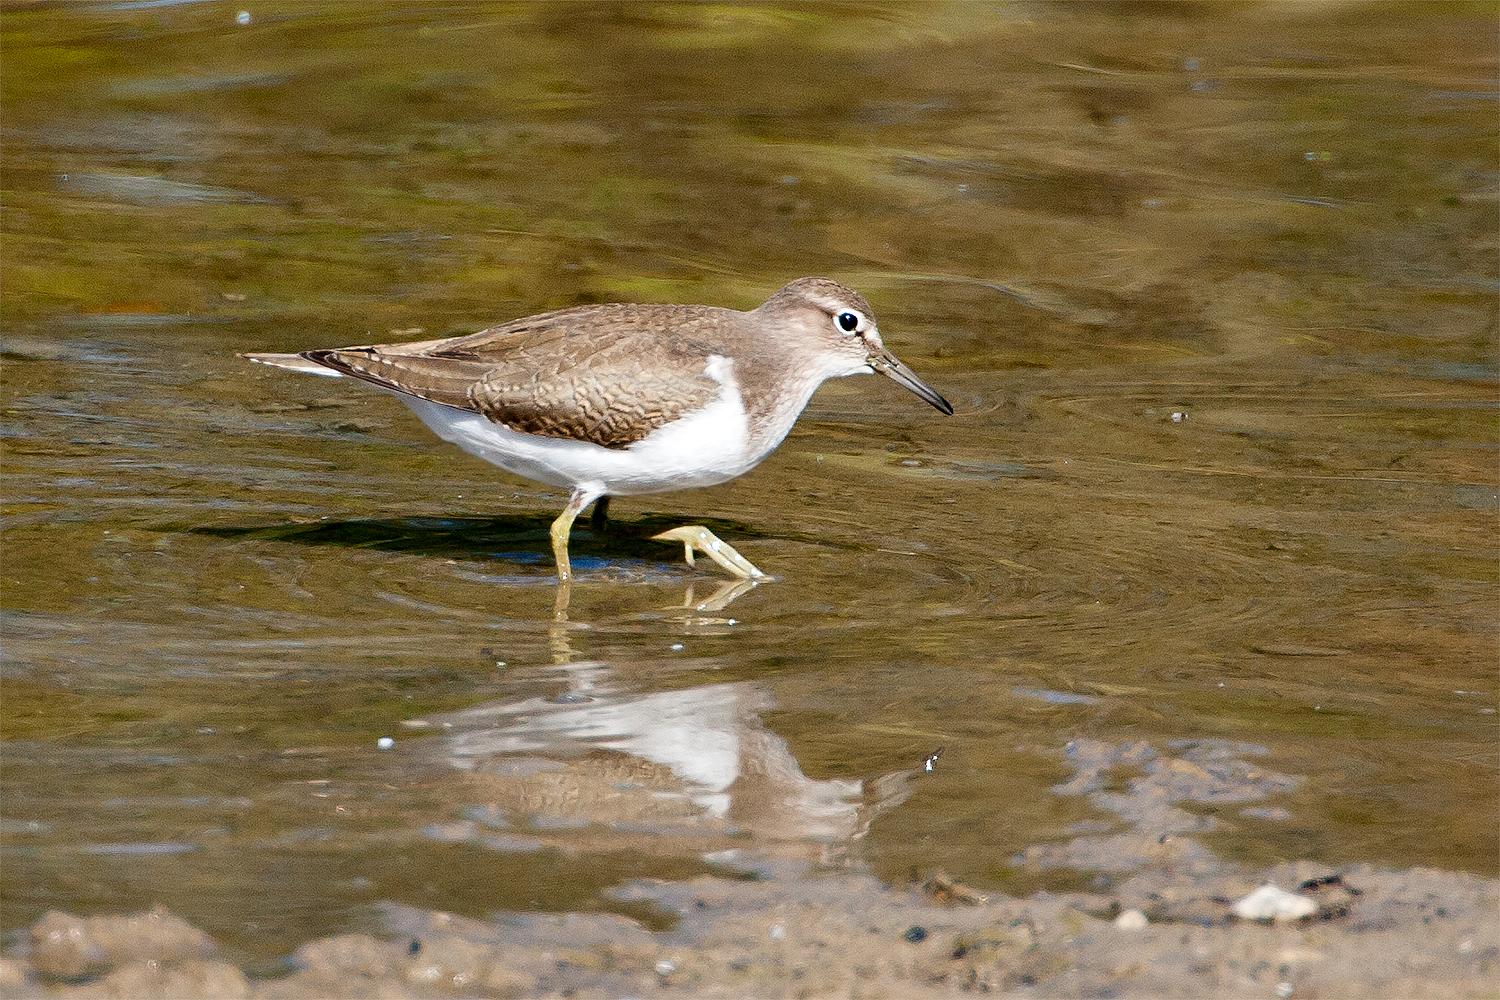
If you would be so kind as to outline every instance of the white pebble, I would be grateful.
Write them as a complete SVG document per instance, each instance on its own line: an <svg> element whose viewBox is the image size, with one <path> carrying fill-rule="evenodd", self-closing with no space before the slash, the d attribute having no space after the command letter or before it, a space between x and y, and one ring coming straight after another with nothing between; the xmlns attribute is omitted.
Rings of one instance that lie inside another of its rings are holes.
<svg viewBox="0 0 1500 1000"><path fill-rule="evenodd" d="M666 977L676 971L676 967L674 963L669 960L661 960L655 964L655 971L661 976Z"/></svg>
<svg viewBox="0 0 1500 1000"><path fill-rule="evenodd" d="M1185 412L1177 411L1171 414L1171 421L1175 423L1180 423L1184 421L1186 417Z"/></svg>
<svg viewBox="0 0 1500 1000"><path fill-rule="evenodd" d="M252 19L249 11L239 11L236 17L236 23L242 26L249 25Z"/></svg>
<svg viewBox="0 0 1500 1000"><path fill-rule="evenodd" d="M1284 981L1278 982L1274 990L1276 996L1281 1000L1285 1000L1293 994L1294 988L1290 982Z"/></svg>
<svg viewBox="0 0 1500 1000"><path fill-rule="evenodd" d="M1114 920L1114 924L1117 929L1129 931L1136 931L1145 929L1150 923L1147 917L1140 909L1129 909L1119 914Z"/></svg>
<svg viewBox="0 0 1500 1000"><path fill-rule="evenodd" d="M684 645L680 643L673 643L669 648L673 651L681 651L684 649Z"/></svg>
<svg viewBox="0 0 1500 1000"><path fill-rule="evenodd" d="M1288 892L1269 882L1231 905L1231 912L1237 917L1247 920L1268 920L1291 921L1310 916L1317 911L1317 903L1308 897Z"/></svg>
<svg viewBox="0 0 1500 1000"><path fill-rule="evenodd" d="M393 738L388 736L378 738L376 744L378 749L383 750L388 750L392 748L395 742Z"/></svg>
<svg viewBox="0 0 1500 1000"><path fill-rule="evenodd" d="M770 928L768 936L772 940L780 941L785 939L787 934L786 929L783 924L777 923Z"/></svg>

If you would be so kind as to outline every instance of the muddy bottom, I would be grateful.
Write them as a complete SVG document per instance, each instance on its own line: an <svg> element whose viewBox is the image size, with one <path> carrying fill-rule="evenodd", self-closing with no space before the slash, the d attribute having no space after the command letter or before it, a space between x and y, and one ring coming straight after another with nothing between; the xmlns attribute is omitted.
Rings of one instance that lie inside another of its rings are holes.
<svg viewBox="0 0 1500 1000"><path fill-rule="evenodd" d="M482 921L390 902L379 907L384 933L328 936L304 944L289 959L285 977L254 980L217 954L211 937L160 907L142 914L83 918L53 910L34 924L14 953L0 962L0 986L7 997L223 997L630 996L887 997L981 992L1015 996L1184 997L1492 997L1500 994L1500 893L1494 880L1431 870L1385 871L1362 865L1339 871L1305 862L1257 871L1201 863L1195 852L1170 839L1157 846L1162 866L1127 880L1110 893L987 897L938 875L918 884L894 888L858 872L814 871L789 863L746 864L745 877L633 882L618 893L676 915L674 928L656 933L620 915L507 913ZM1244 920L1230 913L1233 904L1268 882L1288 891L1308 914L1297 920Z"/></svg>

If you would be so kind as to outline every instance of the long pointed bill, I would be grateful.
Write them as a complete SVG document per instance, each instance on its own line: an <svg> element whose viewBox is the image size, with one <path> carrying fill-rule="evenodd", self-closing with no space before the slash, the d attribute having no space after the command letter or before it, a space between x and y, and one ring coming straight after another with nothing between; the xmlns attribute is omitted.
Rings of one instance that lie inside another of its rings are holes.
<svg viewBox="0 0 1500 1000"><path fill-rule="evenodd" d="M955 413L948 401L887 350L881 348L871 352L866 362L873 371L887 376L947 415Z"/></svg>

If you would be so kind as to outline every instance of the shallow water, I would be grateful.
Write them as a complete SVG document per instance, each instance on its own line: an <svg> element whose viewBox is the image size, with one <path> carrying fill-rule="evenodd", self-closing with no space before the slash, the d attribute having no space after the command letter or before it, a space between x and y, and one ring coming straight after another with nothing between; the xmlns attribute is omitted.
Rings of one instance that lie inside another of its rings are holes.
<svg viewBox="0 0 1500 1000"><path fill-rule="evenodd" d="M1205 845L1225 857L1496 871L1497 131L1495 28L1489 7L936 5L881 7L266 5L238 26L232 6L189 3L4 12L4 402L3 929L23 928L47 908L119 912L162 902L266 970L307 937L376 925L390 901L481 916L498 909L613 909L660 920L607 891L630 878L740 869L767 855L866 865L890 880L941 867L972 885L1021 890L1107 884L1115 867L1097 839L1138 822L1076 788L1079 748L1124 747L1095 777L1124 789L1158 753L1220 782L1177 789ZM436 336L572 303L624 300L751 305L802 273L843 279L872 300L888 345L957 406L947 419L883 379L826 384L781 450L750 475L713 489L616 501L609 535L575 531L571 623L556 628L546 528L564 499L444 447L388 397L245 364L236 353ZM648 535L679 523L706 523L779 579L712 608L721 579Z"/></svg>

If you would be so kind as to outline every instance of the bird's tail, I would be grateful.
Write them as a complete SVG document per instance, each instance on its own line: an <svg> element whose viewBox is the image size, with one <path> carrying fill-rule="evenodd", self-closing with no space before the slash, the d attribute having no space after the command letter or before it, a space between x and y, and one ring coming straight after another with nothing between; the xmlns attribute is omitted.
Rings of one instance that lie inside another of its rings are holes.
<svg viewBox="0 0 1500 1000"><path fill-rule="evenodd" d="M332 377L342 377L343 373L298 354L290 353L245 353L240 356L251 361L304 373Z"/></svg>

